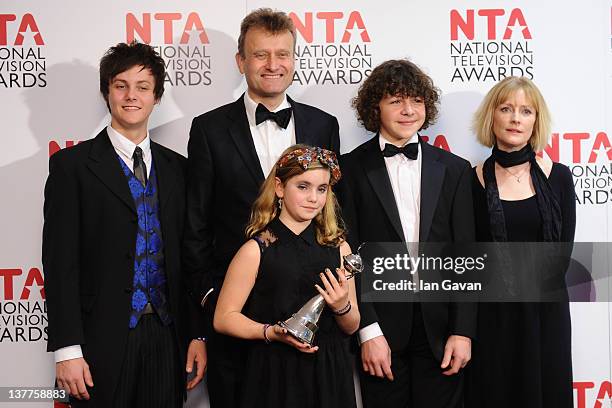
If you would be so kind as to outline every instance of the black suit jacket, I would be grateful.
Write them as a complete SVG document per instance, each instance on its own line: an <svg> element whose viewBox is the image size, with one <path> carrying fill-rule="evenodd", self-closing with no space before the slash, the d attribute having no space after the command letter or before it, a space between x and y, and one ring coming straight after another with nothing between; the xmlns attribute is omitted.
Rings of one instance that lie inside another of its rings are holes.
<svg viewBox="0 0 612 408"><path fill-rule="evenodd" d="M48 314L48 352L70 345L81 345L85 359L89 365L95 386L90 391L93 407L110 407L119 376L129 329L137 224L136 208L118 158L105 129L94 138L58 152L51 157L49 163L50 172L45 188L43 243L42 253ZM180 255L185 213L185 183L184 179L185 159L178 154L151 141L153 162L156 169L169 302L183 368L189 329L195 309L189 313L184 281L181 274Z"/></svg>
<svg viewBox="0 0 612 408"><path fill-rule="evenodd" d="M355 248L362 242L405 242L400 217L377 135L342 157L340 163L343 176L339 186L339 196L351 246ZM419 238L421 242L474 242L474 226L470 178L471 172L469 162L444 150L432 146L420 140L422 158ZM435 356L441 360L446 339L453 333L474 338L476 321L476 304L449 303L422 303L422 312L428 339ZM412 322L412 303L372 303L360 302L361 319L360 328L378 322L392 350L400 350L408 344Z"/></svg>
<svg viewBox="0 0 612 408"><path fill-rule="evenodd" d="M188 207L184 254L184 268L191 277L193 297L198 303L211 287L217 295L231 259L245 240L245 230L253 203L265 178L254 145L242 96L234 102L220 107L195 118L192 124L188 147ZM296 102L288 98L293 110L296 142L325 148L339 153L340 148L338 123L335 117L314 107Z"/></svg>

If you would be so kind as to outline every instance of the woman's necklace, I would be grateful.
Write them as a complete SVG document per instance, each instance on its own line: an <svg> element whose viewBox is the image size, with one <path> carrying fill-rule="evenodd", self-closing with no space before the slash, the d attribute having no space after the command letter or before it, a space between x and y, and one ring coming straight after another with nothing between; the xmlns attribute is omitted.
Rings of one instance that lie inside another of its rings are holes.
<svg viewBox="0 0 612 408"><path fill-rule="evenodd" d="M523 170L516 174L513 173L505 167L501 166L500 167L513 177L518 183L521 183L521 178L526 172L529 167L529 165L523 169Z"/></svg>

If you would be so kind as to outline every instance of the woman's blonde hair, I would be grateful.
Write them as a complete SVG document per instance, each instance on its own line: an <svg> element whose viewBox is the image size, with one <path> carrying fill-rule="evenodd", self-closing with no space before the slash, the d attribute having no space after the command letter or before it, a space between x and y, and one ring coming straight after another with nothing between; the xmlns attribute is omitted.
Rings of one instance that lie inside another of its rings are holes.
<svg viewBox="0 0 612 408"><path fill-rule="evenodd" d="M291 154L297 150L301 149L314 152L316 148L301 144L291 146L285 150L264 182L260 189L259 195L253 205L249 223L246 229L246 238L251 238L265 229L269 222L281 213L278 207L278 200L275 190L277 177L284 186L288 180L309 170L319 168L325 168L330 170L330 179L332 170L327 164L318 160L309 161L306 170L300 160L302 156ZM328 187L326 201L321 211L313 220L317 242L322 245L336 247L340 245L345 239L345 229L339 213L339 206L332 190L332 181Z"/></svg>
<svg viewBox="0 0 612 408"><path fill-rule="evenodd" d="M530 79L523 77L516 77L512 76L504 79L496 84L487 94L476 112L475 112L472 123L472 130L476 133L477 139L483 146L492 147L496 142L496 137L493 131L493 122L495 110L498 106L506 101L508 97L519 90L523 90L527 99L536 111L536 119L529 142L535 152L543 150L547 143L551 130L551 116L545 101L536 85Z"/></svg>

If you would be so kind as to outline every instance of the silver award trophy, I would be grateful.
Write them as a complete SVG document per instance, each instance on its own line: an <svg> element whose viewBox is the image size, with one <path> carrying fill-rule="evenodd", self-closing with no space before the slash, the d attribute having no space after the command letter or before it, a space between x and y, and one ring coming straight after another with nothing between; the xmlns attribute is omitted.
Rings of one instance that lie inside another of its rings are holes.
<svg viewBox="0 0 612 408"><path fill-rule="evenodd" d="M285 321L278 322L279 325L287 330L287 332L302 342L313 345L314 336L318 328L317 324L324 308L326 304L322 295L318 294L309 300L300 310ZM362 257L358 254L350 254L343 257L343 263L344 269L349 273L346 275L347 280L352 278L358 273L362 272L363 268Z"/></svg>

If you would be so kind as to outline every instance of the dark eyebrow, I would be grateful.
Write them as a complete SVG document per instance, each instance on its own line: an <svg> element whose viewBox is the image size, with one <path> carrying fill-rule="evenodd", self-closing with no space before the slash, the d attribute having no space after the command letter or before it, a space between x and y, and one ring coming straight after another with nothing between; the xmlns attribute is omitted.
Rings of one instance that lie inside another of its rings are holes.
<svg viewBox="0 0 612 408"><path fill-rule="evenodd" d="M152 83L150 81L146 80L141 80L136 82L136 85L141 85L143 84L152 85ZM127 84L127 81L122 79L113 79L111 83L118 83Z"/></svg>

